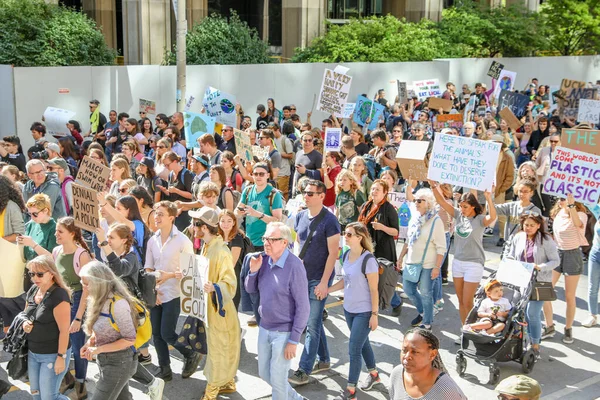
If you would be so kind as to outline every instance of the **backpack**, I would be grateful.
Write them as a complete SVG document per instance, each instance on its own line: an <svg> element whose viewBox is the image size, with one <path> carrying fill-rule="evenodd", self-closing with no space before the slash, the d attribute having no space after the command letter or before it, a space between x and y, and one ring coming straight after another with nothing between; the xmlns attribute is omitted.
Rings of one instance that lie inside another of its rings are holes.
<svg viewBox="0 0 600 400"><path fill-rule="evenodd" d="M378 174L377 171L378 165L374 156L370 154L366 154L361 157L364 159L365 164L367 168L368 176L371 180L375 180L376 179Z"/></svg>
<svg viewBox="0 0 600 400"><path fill-rule="evenodd" d="M225 201L224 197L226 191L230 191L232 193L233 201L233 208L237 207L241 197L241 193L236 190L233 190L226 186L221 189L221 190L218 201L223 207L221 208L225 209Z"/></svg>
<svg viewBox="0 0 600 400"><path fill-rule="evenodd" d="M78 246L74 254L73 263L74 270L78 277L80 271L82 267L80 263L80 258L82 254L87 251L82 247ZM55 247L52 251L52 256L55 261L57 258L63 250L63 249L62 245Z"/></svg>
<svg viewBox="0 0 600 400"><path fill-rule="evenodd" d="M379 270L378 292L379 306L381 310L384 310L391 306L391 301L396 289L398 278L398 273L396 272L394 263L384 258L376 258ZM361 270L366 280L366 267L368 260L376 257L369 252L363 259ZM349 248L342 256L342 265L349 252Z"/></svg>
<svg viewBox="0 0 600 400"><path fill-rule="evenodd" d="M282 219L287 219L287 212L285 208L286 203L282 193L278 188L272 187L271 191L268 196L270 209L272 215L274 199L275 196L278 192L281 196L282 202ZM244 190L240 198L241 202L241 198L245 198L247 202L249 191L255 185L250 183Z"/></svg>
<svg viewBox="0 0 600 400"><path fill-rule="evenodd" d="M147 307L138 299L134 298L135 307L138 315L136 330L136 337L134 345L135 350L139 349L141 346L149 341L152 335L152 328L150 318L150 313ZM109 310L108 314L101 313L102 316L108 317L111 327L118 332L121 332L113 316L113 309L115 301L121 299L121 297L115 295L110 299Z"/></svg>

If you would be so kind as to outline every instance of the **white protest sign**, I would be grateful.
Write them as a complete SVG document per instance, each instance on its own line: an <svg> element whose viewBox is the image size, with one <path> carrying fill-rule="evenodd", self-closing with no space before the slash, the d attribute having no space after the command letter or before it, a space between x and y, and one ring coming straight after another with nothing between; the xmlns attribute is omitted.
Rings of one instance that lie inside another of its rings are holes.
<svg viewBox="0 0 600 400"><path fill-rule="evenodd" d="M252 150L253 156L257 158L261 161L262 161L266 160L269 156L269 150L265 148L263 148L259 146L252 146Z"/></svg>
<svg viewBox="0 0 600 400"><path fill-rule="evenodd" d="M216 119L216 121L228 126L235 126L237 118L235 113L236 97L230 94L225 93L213 87L208 87L205 92L203 100L203 105L206 110L207 115Z"/></svg>
<svg viewBox="0 0 600 400"><path fill-rule="evenodd" d="M428 80L414 81L413 84L414 90L419 100L421 101L425 100L430 97L442 97L442 92L439 83L439 79L426 79Z"/></svg>
<svg viewBox="0 0 600 400"><path fill-rule="evenodd" d="M356 103L346 103L344 106L343 112L340 114L336 114L335 116L339 118L350 118L354 111L356 106Z"/></svg>
<svg viewBox="0 0 600 400"><path fill-rule="evenodd" d="M335 115L342 114L345 105L347 101L351 85L352 78L344 73L333 71L335 70L325 69L321 88L317 105L317 110L323 111Z"/></svg>
<svg viewBox="0 0 600 400"><path fill-rule="evenodd" d="M579 99L579 103L578 116L577 120L580 122L590 122L594 124L598 123L600 120L600 100Z"/></svg>
<svg viewBox="0 0 600 400"><path fill-rule="evenodd" d="M184 108L184 112L188 112L190 110L192 103L193 102L195 98L194 96L190 96L190 97L187 102Z"/></svg>
<svg viewBox="0 0 600 400"><path fill-rule="evenodd" d="M71 135L66 125L68 121L73 119L75 112L58 108L52 107L47 107L43 115L47 133L54 136L60 136Z"/></svg>
<svg viewBox="0 0 600 400"><path fill-rule="evenodd" d="M499 97L500 93L503 89L509 91L513 91L516 78L516 72L510 71L503 69L500 73L498 80L493 93L493 97L497 99Z"/></svg>
<svg viewBox="0 0 600 400"><path fill-rule="evenodd" d="M505 258L500 262L495 279L503 283L514 285L520 287L527 287L530 283L534 264L521 262L516 260L507 259Z"/></svg>
<svg viewBox="0 0 600 400"><path fill-rule="evenodd" d="M491 190L495 180L497 163L501 147L500 143L450 135L437 135L434 142L433 149L429 162L428 179L432 180L482 191Z"/></svg>
<svg viewBox="0 0 600 400"><path fill-rule="evenodd" d="M180 298L181 306L181 312L185 314L202 320L206 326L208 326L207 309L208 294L204 293L204 284L208 279L208 274L209 262L206 257L187 253L180 253L180 269L182 276L180 283L180 288L181 294Z"/></svg>
<svg viewBox="0 0 600 400"><path fill-rule="evenodd" d="M325 135L325 151L339 151L341 146L341 140L342 132L341 128L326 128Z"/></svg>

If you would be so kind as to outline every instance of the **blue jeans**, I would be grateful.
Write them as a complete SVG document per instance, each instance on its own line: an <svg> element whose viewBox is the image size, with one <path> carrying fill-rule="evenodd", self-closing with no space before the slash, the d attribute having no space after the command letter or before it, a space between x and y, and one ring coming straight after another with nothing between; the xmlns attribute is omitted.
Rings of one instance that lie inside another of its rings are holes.
<svg viewBox="0 0 600 400"><path fill-rule="evenodd" d="M423 324L427 325L431 325L433 320L433 302L432 281L431 277L432 269L428 269L422 268L418 284L404 279L404 290L415 307L416 307L419 314L423 315Z"/></svg>
<svg viewBox="0 0 600 400"><path fill-rule="evenodd" d="M529 336L533 344L539 344L541 340L542 325L541 320L541 314L543 307L544 301L530 301L527 307L526 315L527 319Z"/></svg>
<svg viewBox="0 0 600 400"><path fill-rule="evenodd" d="M323 311L325 307L326 299L318 300L314 292L315 287L320 283L320 280L309 280L308 285L310 309L304 348L299 365L299 369L310 375L318 355L320 362L330 362L330 359L325 332L323 326Z"/></svg>
<svg viewBox="0 0 600 400"><path fill-rule="evenodd" d="M176 332L176 327L180 311L180 298L178 297L170 301L154 306L150 312L153 339L157 354L160 367L170 366L170 360L168 344L170 344L186 358L190 357L194 352L188 349L184 345L177 342L178 335Z"/></svg>
<svg viewBox="0 0 600 400"><path fill-rule="evenodd" d="M433 303L435 303L443 298L442 285L442 272L440 267L440 275L433 282ZM444 264L445 259L448 257L450 245L450 239L451 237L450 232L445 232L447 248L442 264Z"/></svg>
<svg viewBox="0 0 600 400"><path fill-rule="evenodd" d="M30 390L33 398L37 400L68 400L68 397L60 394L59 391L60 385L69 368L69 362L71 355L71 349L68 349L66 354L65 367L64 371L56 376L54 369L54 364L57 357L57 353L49 354L39 354L28 351L28 371L30 386Z"/></svg>
<svg viewBox="0 0 600 400"><path fill-rule="evenodd" d="M362 360L363 358L369 371L376 369L374 354L368 338L370 332L369 323L371 316L371 312L353 313L344 310L346 322L350 330L349 347L349 353L350 363L348 381L348 386L355 386L357 385L362 366Z"/></svg>
<svg viewBox="0 0 600 400"><path fill-rule="evenodd" d="M80 349L86 344L86 336L84 331L81 329L77 332L70 334L70 338L74 360L75 374L75 378L82 383L86 378L87 374L88 360L80 357ZM82 291L75 291L72 295L71 318L71 322L74 321L81 301Z"/></svg>
<svg viewBox="0 0 600 400"><path fill-rule="evenodd" d="M391 307L394 308L395 308L402 305L402 300L396 291L395 291L391 300Z"/></svg>
<svg viewBox="0 0 600 400"><path fill-rule="evenodd" d="M593 253L592 255L591 253L588 262L588 308L589 312L593 315L598 315L598 295L600 288L600 262L592 260Z"/></svg>
<svg viewBox="0 0 600 400"><path fill-rule="evenodd" d="M302 398L291 386L288 381L288 371L291 365L291 360L286 360L284 356L284 351L289 339L290 332L285 332L269 331L259 326L258 347L258 362L259 376L272 387L272 400L302 400Z"/></svg>

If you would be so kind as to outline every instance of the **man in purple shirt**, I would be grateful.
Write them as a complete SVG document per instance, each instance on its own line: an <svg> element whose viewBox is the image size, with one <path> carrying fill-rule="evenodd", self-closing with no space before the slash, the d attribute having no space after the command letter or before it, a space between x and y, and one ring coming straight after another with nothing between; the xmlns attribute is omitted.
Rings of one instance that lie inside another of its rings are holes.
<svg viewBox="0 0 600 400"><path fill-rule="evenodd" d="M245 286L248 293L260 292L259 312L260 316L258 347L259 376L272 386L272 396L273 400L282 399L299 400L304 399L288 383L287 376L291 361L295 357L297 345L308 320L309 312L308 282L304 266L301 260L288 250L288 244L292 242L291 229L281 222L270 222L263 237L265 253L259 253L250 259L250 272L245 281Z"/></svg>

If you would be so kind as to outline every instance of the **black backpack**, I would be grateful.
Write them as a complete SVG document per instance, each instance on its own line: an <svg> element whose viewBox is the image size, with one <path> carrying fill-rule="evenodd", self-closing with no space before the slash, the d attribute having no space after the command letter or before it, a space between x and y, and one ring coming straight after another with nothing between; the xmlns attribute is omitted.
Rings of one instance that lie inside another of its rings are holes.
<svg viewBox="0 0 600 400"><path fill-rule="evenodd" d="M384 258L378 257L376 259L379 269L378 294L380 310L384 310L391 306L391 301L396 289L398 278L398 273L396 272L394 263ZM370 258L375 258L374 254L368 253L363 259L361 270L366 280L366 266ZM348 249L342 256L342 265L349 251Z"/></svg>

